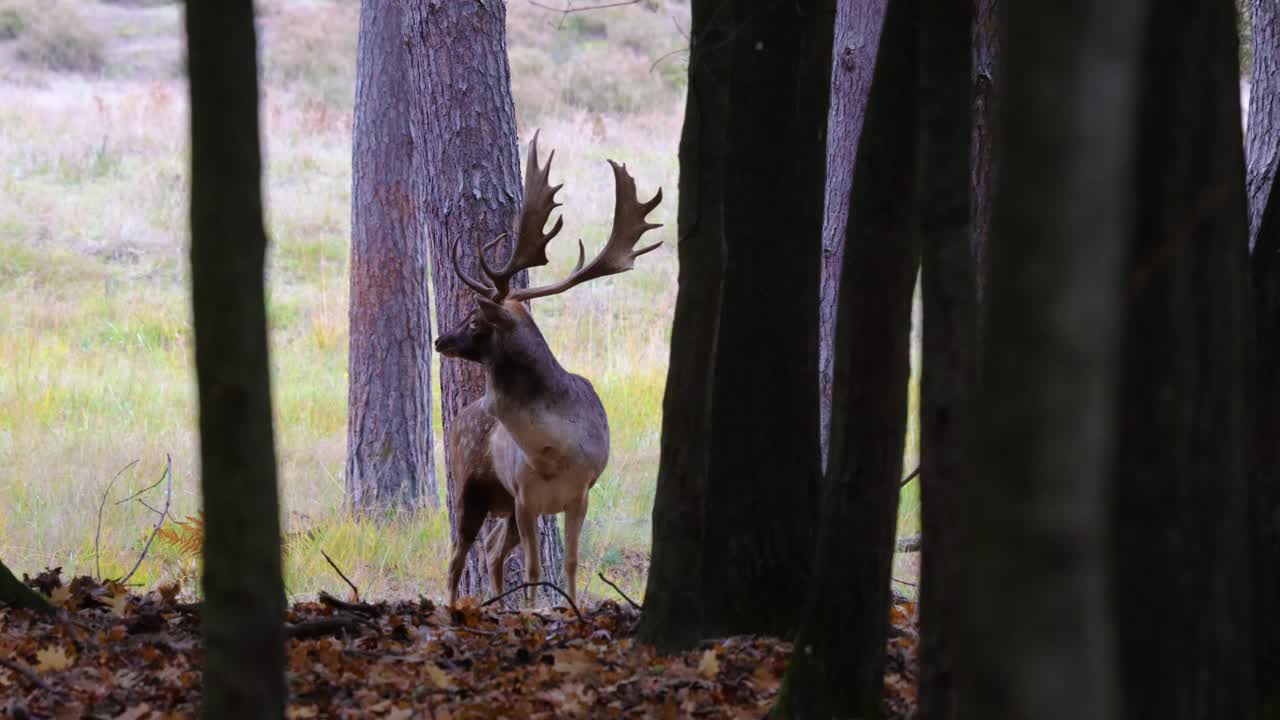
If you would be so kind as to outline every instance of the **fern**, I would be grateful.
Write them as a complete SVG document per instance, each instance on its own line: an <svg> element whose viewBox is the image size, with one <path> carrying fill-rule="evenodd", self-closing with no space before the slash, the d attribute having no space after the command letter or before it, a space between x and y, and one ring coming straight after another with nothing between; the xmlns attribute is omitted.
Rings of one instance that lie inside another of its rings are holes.
<svg viewBox="0 0 1280 720"><path fill-rule="evenodd" d="M162 527L157 531L156 538L163 544L177 551L180 555L189 556L196 556L200 554L203 548L205 537L205 523L203 511L199 511L195 515L191 515L182 520L175 520L170 527Z"/></svg>

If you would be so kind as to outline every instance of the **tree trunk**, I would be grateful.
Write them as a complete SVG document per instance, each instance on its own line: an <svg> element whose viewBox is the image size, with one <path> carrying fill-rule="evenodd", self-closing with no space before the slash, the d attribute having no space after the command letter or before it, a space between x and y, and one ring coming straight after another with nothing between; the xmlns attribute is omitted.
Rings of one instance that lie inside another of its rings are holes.
<svg viewBox="0 0 1280 720"><path fill-rule="evenodd" d="M881 718L890 579L906 424L912 294L919 260L914 239L917 111L916 92L918 9L917 0L890 0L855 166L839 294L831 443L815 562L807 602L775 717L797 720L840 717Z"/></svg>
<svg viewBox="0 0 1280 720"><path fill-rule="evenodd" d="M863 125L884 15L886 0L836 0L837 7L833 50L828 129L819 328L820 406L820 441L824 468L827 458L830 423L833 357L838 293L849 207L848 198L853 177L858 139Z"/></svg>
<svg viewBox="0 0 1280 720"><path fill-rule="evenodd" d="M1254 429L1250 462L1250 505L1251 511L1252 599L1255 652L1254 678L1258 693L1258 712L1253 716L1262 720L1280 720L1280 445L1275 440L1280 437L1280 258L1280 196L1273 192L1277 164L1280 160L1280 131L1275 120L1280 90L1280 10L1273 1L1253 0L1252 5L1252 75L1248 130L1248 178L1252 256L1251 262L1253 315L1256 326L1255 349L1256 386L1251 394Z"/></svg>
<svg viewBox="0 0 1280 720"><path fill-rule="evenodd" d="M999 164L997 140L1001 77L1000 65L1002 14L1005 10L1002 0L974 0L976 7L973 28L973 61L971 169L972 179L971 211L973 225L972 240L975 263L975 279L978 303L981 308L990 273L990 241L993 204Z"/></svg>
<svg viewBox="0 0 1280 720"><path fill-rule="evenodd" d="M812 555L821 462L818 438L817 381L818 307L821 254L821 226L834 0L802 0L760 8L735 5L726 21L732 22L730 96L726 143L723 218L726 247L717 348L713 361L710 455L706 500L703 569L704 630L711 635L754 633L788 635L794 632L804 600L800 592L779 592L779 588L806 588Z"/></svg>
<svg viewBox="0 0 1280 720"><path fill-rule="evenodd" d="M1138 55L1142 35L1138 3L1087 2L1043 4L1009 16L1006 72L999 127L1001 193L995 198L983 337L982 377L975 402L976 469L955 510L957 538L952 555L957 565L955 656L964 660L956 681L959 718L1107 719L1115 716L1109 616L1104 581L1105 484L1111 455L1114 359L1120 341L1116 308L1124 243L1131 234ZM1123 717L1161 717L1144 711Z"/></svg>
<svg viewBox="0 0 1280 720"><path fill-rule="evenodd" d="M955 511L972 482L972 393L976 385L976 302L971 224L971 84L973 4L953 0L923 0L920 33L920 129L919 200L923 342L920 402L922 521L923 549L920 592L921 641L919 711L920 720L948 720L957 716L953 674L964 667L954 656L953 589L960 580L955 573Z"/></svg>
<svg viewBox="0 0 1280 720"><path fill-rule="evenodd" d="M410 127L409 68L403 40L400 8L394 0L366 0L361 8L353 137L348 449L345 482L349 506L356 511L414 508L424 502L437 508L438 496L434 472L431 419L431 337L426 244L422 235L425 215L413 190L419 178Z"/></svg>
<svg viewBox="0 0 1280 720"><path fill-rule="evenodd" d="M205 525L201 625L204 638L203 714L210 718L281 718L286 704L284 634L285 592L282 577L265 300L264 265L267 242L262 213L256 48L253 3L247 0L216 3L195 2L185 5L191 104L191 274L200 439L201 484Z"/></svg>
<svg viewBox="0 0 1280 720"><path fill-rule="evenodd" d="M12 573L3 562L0 562L0 606L7 606L48 612L53 608L46 598L35 590L27 586Z"/></svg>
<svg viewBox="0 0 1280 720"><path fill-rule="evenodd" d="M477 267L474 237L493 238L510 231L522 196L519 154L505 38L506 4L479 0L452 0L446 3L399 0L412 78L410 110L415 155L418 159L420 185L414 190L424 200L426 233L431 245L431 275L434 288L437 327L447 331L459 326L475 306L475 296L453 273L450 259L453 241L460 239L459 262L464 269ZM441 358L442 427L447 436L459 411L484 393L484 375L480 365L450 358ZM563 547L555 516L540 518L543 580L563 586ZM478 543L470 553L459 591L463 595L487 595L491 589ZM508 588L522 582L520 552L507 563ZM456 533L457 515L452 511L457 479L450 474L447 479L451 525ZM561 597L542 588L537 596L543 604L559 604ZM506 258L511 250L511 235L497 246L494 257ZM521 273L511 286L523 286L527 274ZM491 521L480 532L487 537Z"/></svg>
<svg viewBox="0 0 1280 720"><path fill-rule="evenodd" d="M722 206L723 202L725 137L723 130L728 121L730 64L727 23L714 21L726 10L729 0L693 0L690 34L689 86L679 153L679 281L671 339L670 361L663 406L661 452L653 514L652 551L639 633L640 640L668 651L689 650L700 640L701 570L710 411L710 376L718 329L724 244Z"/></svg>
<svg viewBox="0 0 1280 720"><path fill-rule="evenodd" d="M1138 170L1132 181L1138 204L1137 227L1126 257L1124 345L1111 511L1111 579L1124 717L1195 718L1246 718L1251 697L1250 640L1247 624L1248 571L1244 409L1245 341L1251 329L1245 321L1247 222L1239 99L1236 18L1232 0L1207 3L1178 0L1152 4L1145 30L1140 99Z"/></svg>

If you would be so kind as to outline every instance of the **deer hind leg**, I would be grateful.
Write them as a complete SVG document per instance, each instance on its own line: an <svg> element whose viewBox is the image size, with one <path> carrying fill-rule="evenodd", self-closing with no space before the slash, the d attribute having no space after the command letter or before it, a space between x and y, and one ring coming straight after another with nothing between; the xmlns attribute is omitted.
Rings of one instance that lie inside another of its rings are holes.
<svg viewBox="0 0 1280 720"><path fill-rule="evenodd" d="M568 587L567 592L571 600L576 603L576 580L578 561L579 539L584 522L588 504L585 495L580 501L567 507L565 511L566 520L565 531L565 567Z"/></svg>
<svg viewBox="0 0 1280 720"><path fill-rule="evenodd" d="M513 518L502 518L497 520L494 527L486 539L486 551L491 583L494 588L495 596L501 595L504 590L504 562L512 550L519 544L520 536Z"/></svg>
<svg viewBox="0 0 1280 720"><path fill-rule="evenodd" d="M466 562L467 555L478 536L487 512L487 506L482 495L470 487L464 486L459 504L461 510L456 534L454 538L452 555L449 568L449 606L456 606L458 585Z"/></svg>
<svg viewBox="0 0 1280 720"><path fill-rule="evenodd" d="M517 502L514 514L519 535L519 539L525 553L525 583L532 583L540 582L542 578L541 558L539 551L539 531L537 522L538 518L537 514ZM526 604L531 604L534 596L531 588L526 588L525 593Z"/></svg>

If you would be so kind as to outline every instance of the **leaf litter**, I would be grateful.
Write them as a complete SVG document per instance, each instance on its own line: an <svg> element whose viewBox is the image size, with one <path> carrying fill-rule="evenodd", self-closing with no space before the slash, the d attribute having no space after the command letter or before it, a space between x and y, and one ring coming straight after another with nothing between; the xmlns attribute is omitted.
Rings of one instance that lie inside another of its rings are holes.
<svg viewBox="0 0 1280 720"><path fill-rule="evenodd" d="M663 655L633 639L639 612L608 599L582 611L582 622L569 609L509 610L465 600L456 608L444 608L425 598L387 603L345 602L324 594L316 601L294 603L287 615L288 718L430 718L434 720L487 720L501 718L763 718L777 698L791 643L767 637L740 636L713 641L683 654ZM0 711L0 718L113 718L117 720L151 720L194 716L199 712L202 653L198 605L177 602L178 587L171 585L137 596L121 586L81 576L64 585L54 569L29 582L52 598L58 610L50 615L0 606ZM886 673L886 710L892 718L909 718L915 710L916 611L913 603L899 598L893 606Z"/></svg>

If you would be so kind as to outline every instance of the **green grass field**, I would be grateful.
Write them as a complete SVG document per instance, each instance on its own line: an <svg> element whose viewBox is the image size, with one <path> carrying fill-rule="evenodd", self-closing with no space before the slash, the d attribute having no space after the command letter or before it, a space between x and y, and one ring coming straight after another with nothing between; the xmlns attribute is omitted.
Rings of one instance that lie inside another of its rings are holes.
<svg viewBox="0 0 1280 720"><path fill-rule="evenodd" d="M61 565L67 573L93 573L98 507L109 480L127 464L102 512L100 558L103 576L120 575L133 564L155 517L138 502L114 503L157 480L170 454L174 468L173 515L184 518L199 509L186 253L186 106L178 6L161 1L0 0L0 445L0 557L20 572ZM644 258L635 271L535 304L535 315L562 363L594 381L608 410L614 438L611 465L594 493L583 541L583 579L603 570L638 598L647 561L670 321L676 290L675 207L684 59L687 5L660 2L563 17L515 0L510 5L510 50L522 144L540 127L544 144L558 149L554 174L564 187L565 234L597 248L607 232L612 200L606 157L626 161L645 195L662 185L666 200L655 214L665 246ZM262 108L270 253L269 288L274 395L281 490L288 529L287 584L293 595L344 587L319 554L324 549L369 596L440 595L449 542L447 517L431 511L382 523L342 515L345 437L351 116L357 3L353 0L260 0L265 95ZM195 560L158 545L134 578L143 585L193 574ZM536 280L565 272L575 258L567 240ZM903 531L915 527L916 494L910 487L903 500ZM605 594L598 581L585 581L587 594ZM163 499L158 488L145 497L153 504ZM606 61L616 72L591 71Z"/></svg>

